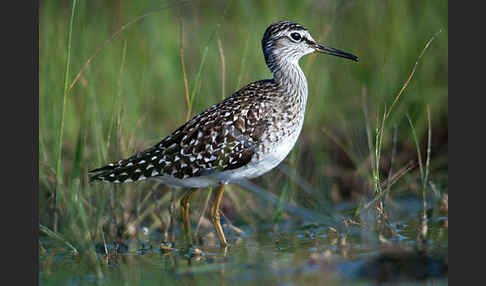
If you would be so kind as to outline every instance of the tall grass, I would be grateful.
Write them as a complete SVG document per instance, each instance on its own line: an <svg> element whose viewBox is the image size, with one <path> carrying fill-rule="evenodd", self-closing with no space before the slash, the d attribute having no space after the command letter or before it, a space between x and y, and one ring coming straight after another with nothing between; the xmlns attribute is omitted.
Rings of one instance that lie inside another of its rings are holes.
<svg viewBox="0 0 486 286"><path fill-rule="evenodd" d="M357 54L362 62L356 64L329 57L312 55L300 60L309 81L309 100L303 131L295 149L281 167L252 182L267 192L276 207L238 186L230 186L222 205L224 216L233 224L257 231L262 227L285 222L298 222L318 214L332 214L334 205L343 201L357 201L344 195L345 184L356 178L371 184L352 185L352 191L358 193L363 202L357 206L358 213L368 210L379 200L419 178L424 192L433 175L432 169L440 167L446 154L433 154L430 147L431 129L437 130L447 125L443 118L447 118L447 4L414 1L397 3L376 1L338 6L332 0L327 7L318 1L310 1L297 6L291 1L282 1L277 8L269 2L209 2L204 10L197 2L158 4L133 1L129 3L74 1L68 9L55 1L43 1L40 19L40 168L41 228L44 234L81 253L91 249L93 244L143 236L141 227L164 232L170 224L168 217L180 213L169 206L182 194L162 185L145 182L124 185L116 188L106 184L88 184L87 170L132 154L155 143L191 116L252 81L270 77L261 53L260 40L266 26L275 20L290 19L306 25L317 39L332 46ZM211 195L208 190L195 194L192 212L198 236L211 232L203 215ZM418 175L409 163L411 150L418 152L424 138L428 138L426 165ZM430 34L442 28L442 34L433 43ZM106 231L113 224L117 232ZM434 106L433 112L427 111L427 106ZM424 55L427 48L434 51ZM73 79L70 71L77 71Z"/></svg>
<svg viewBox="0 0 486 286"><path fill-rule="evenodd" d="M384 191L382 188L383 182L380 176L380 165L383 146L383 141L387 119L391 116L393 109L408 86L414 75L420 60L431 43L440 32L440 30L430 38L420 53L410 74L405 82L400 89L388 111L386 105L383 106L383 113L378 112L382 103L380 102L381 96L378 96L377 105L375 135L375 142L371 141L369 132L371 128L367 124L368 142L370 151L373 149L371 146L375 146L374 147L374 153L370 153L372 165L372 174L374 185L375 198L371 202L378 202L376 207L378 216L384 215L383 210L383 203L382 199L384 195ZM417 150L418 162L420 169L420 176L422 183L423 199L425 203L425 187L428 174L428 168L425 176L424 172L419 141L415 128L409 115L407 113L406 117L410 125L412 132L412 137L415 143ZM430 149L428 147L427 166L429 166L430 158ZM428 145L430 147L430 141L431 137L429 124ZM363 204L364 210L370 207L371 203ZM427 118L430 119L430 111L427 105ZM368 115L367 109L365 106L364 109L365 119ZM390 189L390 182L388 182L386 189L387 193ZM392 154L391 158L392 162L395 158L395 154ZM358 208L357 212L361 212L363 208ZM388 178L391 178L391 170L388 176ZM392 137L396 139L396 134ZM390 170L392 166L392 163L390 163ZM424 204L424 209L426 208Z"/></svg>
<svg viewBox="0 0 486 286"><path fill-rule="evenodd" d="M71 50L72 32L74 17L76 6L77 1L73 0L72 9L69 25L67 44L66 55L66 60L64 76L64 85L63 98L61 112L61 116L58 139L57 149L56 172L56 178L57 182L56 187L54 193L54 216L53 229L57 231L58 213L57 209L58 207L58 196L63 194L59 191L60 187L63 183L63 177L62 150L64 130L65 112L68 93L68 86L70 70L71 60Z"/></svg>

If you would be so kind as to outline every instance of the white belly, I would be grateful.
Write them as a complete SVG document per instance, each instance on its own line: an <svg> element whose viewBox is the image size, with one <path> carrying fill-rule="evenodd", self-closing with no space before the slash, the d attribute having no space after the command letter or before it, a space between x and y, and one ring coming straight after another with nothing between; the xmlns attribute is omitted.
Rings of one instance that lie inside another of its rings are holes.
<svg viewBox="0 0 486 286"><path fill-rule="evenodd" d="M300 133L301 125L300 128L291 136L278 144L271 152L261 156L258 160L255 155L252 160L245 166L236 169L218 172L208 175L184 179L180 179L169 176L162 176L154 177L153 179L173 187L192 188L201 188L223 184L226 184L243 179L250 179L260 176L276 167L279 163L285 159L292 149L296 142Z"/></svg>

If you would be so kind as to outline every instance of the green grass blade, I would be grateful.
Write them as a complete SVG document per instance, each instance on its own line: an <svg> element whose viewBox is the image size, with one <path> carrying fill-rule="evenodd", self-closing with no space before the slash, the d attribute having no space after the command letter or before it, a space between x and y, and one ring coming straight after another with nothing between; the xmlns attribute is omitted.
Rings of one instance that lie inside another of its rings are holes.
<svg viewBox="0 0 486 286"><path fill-rule="evenodd" d="M207 54L209 49L209 45L216 33L216 29L210 37L205 47L204 48L199 68L195 78L190 98L189 106L188 110L188 114L191 114L193 105L194 103L195 96L197 93L202 72L205 62Z"/></svg>
<svg viewBox="0 0 486 286"><path fill-rule="evenodd" d="M418 139L415 128L409 114L406 114L406 116L410 125L412 133L413 138L416 146L418 159L419 166L420 170L420 174L422 182L423 184L424 176L424 171L422 162L422 158L419 144Z"/></svg>
<svg viewBox="0 0 486 286"><path fill-rule="evenodd" d="M247 57L249 45L249 39L247 38L245 42L245 45L241 59L240 65L240 69L238 74L237 83L236 89L239 89L241 86L241 84L243 77L244 74Z"/></svg>
<svg viewBox="0 0 486 286"><path fill-rule="evenodd" d="M432 129L430 114L430 107L431 106L427 105L427 112L428 132L428 136L427 149L426 162L424 179L423 184L423 188L425 192L425 188L428 182L430 167L430 161L431 145L431 141L432 133L431 129Z"/></svg>
<svg viewBox="0 0 486 286"><path fill-rule="evenodd" d="M287 180L288 182L283 188L283 190L279 198L279 203L275 212L273 220L275 224L276 223L279 222L282 217L283 213L283 207L282 203L285 202L288 195L287 194L290 188L290 184L289 180Z"/></svg>
<svg viewBox="0 0 486 286"><path fill-rule="evenodd" d="M63 134L65 114L65 110L68 92L69 75L70 71L71 55L72 31L74 17L77 1L73 0L72 10L71 15L68 33L68 37L67 50L65 71L64 78L64 85L63 100L61 114L61 119L58 140L58 152L57 157L56 170L58 185L62 184L63 179L62 158L62 150Z"/></svg>
<svg viewBox="0 0 486 286"><path fill-rule="evenodd" d="M69 182L72 184L72 183L75 179L80 177L81 173L82 159L84 151L85 141L84 143L85 135L85 127L83 123L79 129L78 141L77 139L75 155L73 165L70 176Z"/></svg>
<svg viewBox="0 0 486 286"><path fill-rule="evenodd" d="M51 238L52 238L59 241L65 245L75 254L79 254L79 252L76 247L75 247L64 238L58 233L41 224L39 224L40 231L44 233Z"/></svg>
<svg viewBox="0 0 486 286"><path fill-rule="evenodd" d="M398 101L401 96L404 92L414 75L421 58L422 58L425 53L425 52L433 40L440 34L442 30L440 30L437 32L429 39L419 55L410 74L406 81L401 88L399 92L395 98L392 104L386 117L392 112L393 108Z"/></svg>

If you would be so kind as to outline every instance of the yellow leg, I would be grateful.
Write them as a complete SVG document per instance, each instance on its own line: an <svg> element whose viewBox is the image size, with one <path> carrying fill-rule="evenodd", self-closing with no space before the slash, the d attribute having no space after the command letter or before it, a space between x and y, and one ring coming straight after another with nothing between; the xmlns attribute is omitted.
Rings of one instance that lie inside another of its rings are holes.
<svg viewBox="0 0 486 286"><path fill-rule="evenodd" d="M221 225L220 222L220 217L219 210L224 191L224 186L222 183L218 189L216 194L216 198L211 208L211 219L217 235L219 239L221 246L221 247L225 248L227 246L227 242Z"/></svg>
<svg viewBox="0 0 486 286"><path fill-rule="evenodd" d="M192 237L190 227L190 220L189 216L190 210L190 201L193 195L197 189L191 189L184 195L180 202L181 215L184 225L185 235L186 241L190 248L192 245Z"/></svg>

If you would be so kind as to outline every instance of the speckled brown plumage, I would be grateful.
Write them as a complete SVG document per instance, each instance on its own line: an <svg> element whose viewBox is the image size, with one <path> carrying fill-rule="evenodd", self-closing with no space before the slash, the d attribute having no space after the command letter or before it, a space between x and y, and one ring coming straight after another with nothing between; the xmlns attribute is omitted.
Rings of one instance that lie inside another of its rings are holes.
<svg viewBox="0 0 486 286"><path fill-rule="evenodd" d="M286 21L271 24L265 32L262 41L262 48L267 65L274 76L273 78L254 82L249 84L221 102L196 115L157 144L128 158L91 171L91 179L119 183L136 181L148 178L155 178L169 185L187 187L201 187L229 182L242 178L253 178L270 170L286 157L296 142L303 123L307 98L307 81L297 62L304 55L325 47L316 44L306 29L301 25ZM353 55L332 49L333 54L349 57Z"/></svg>
<svg viewBox="0 0 486 286"><path fill-rule="evenodd" d="M112 182L134 181L164 174L173 176L180 179L208 174L217 171L229 170L238 168L248 164L252 157L265 152L273 144L277 144L279 139L287 137L292 129L280 127L285 122L289 125L295 125L296 115L290 107L291 103L281 96L281 91L273 80L262 80L248 85L223 101L198 114L173 132L163 140L152 147L136 154L131 157L92 171L92 180L102 180Z"/></svg>

